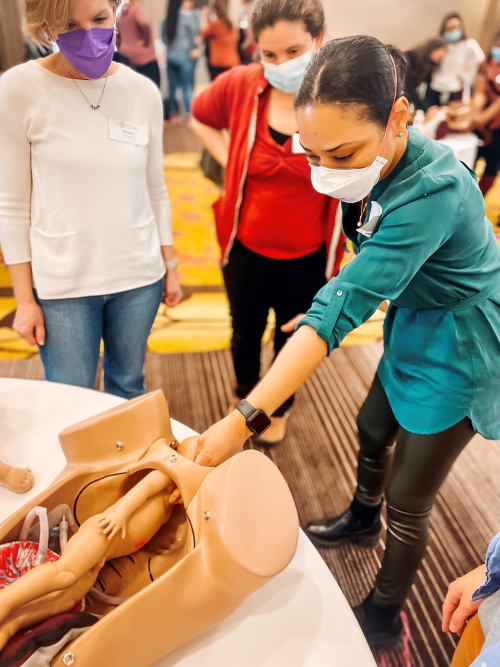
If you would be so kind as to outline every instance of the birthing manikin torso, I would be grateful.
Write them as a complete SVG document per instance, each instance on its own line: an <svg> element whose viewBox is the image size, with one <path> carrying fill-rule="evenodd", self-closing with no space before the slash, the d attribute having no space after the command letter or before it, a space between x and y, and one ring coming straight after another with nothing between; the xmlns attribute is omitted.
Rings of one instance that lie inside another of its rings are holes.
<svg viewBox="0 0 500 667"><path fill-rule="evenodd" d="M201 467L192 462L197 441L191 437L178 446L172 434L166 402L161 392L154 392L62 432L60 440L69 463L66 469L49 489L0 527L0 542L8 541L32 505L51 505L63 501L74 508L75 519L81 525L58 562L36 568L0 593L0 642L17 630L70 608L95 585L124 600L117 608L91 598L88 609L104 616L53 660L53 665L64 665L63 658L69 649L77 665L97 667L116 663L123 667L144 667L229 616L247 596L285 568L295 553L298 535L298 520L291 494L278 470L268 458L255 451L242 452L215 469ZM169 494L178 485L185 508L169 505ZM134 640L141 635L140 645Z"/></svg>

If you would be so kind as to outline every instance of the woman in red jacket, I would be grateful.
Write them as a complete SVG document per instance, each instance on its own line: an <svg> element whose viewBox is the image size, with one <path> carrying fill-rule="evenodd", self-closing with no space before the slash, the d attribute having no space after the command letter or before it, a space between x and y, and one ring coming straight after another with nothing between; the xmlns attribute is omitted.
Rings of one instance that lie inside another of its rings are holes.
<svg viewBox="0 0 500 667"><path fill-rule="evenodd" d="M211 153L226 169L224 194L214 207L218 238L221 247L223 271L233 322L232 352L237 382L236 395L238 400L245 397L259 380L261 343L270 307L276 313L275 354L280 351L294 326L288 322L298 314L307 310L317 292L337 270L342 254L340 222L336 215L338 202L316 192L311 185L310 168L300 147L294 102L311 56L321 47L324 36L324 14L320 0L257 0L252 17L252 29L262 51L263 62L235 68L219 76L211 86L195 99L192 110L194 130ZM283 439L292 397L274 413L271 427L259 443L271 445Z"/></svg>

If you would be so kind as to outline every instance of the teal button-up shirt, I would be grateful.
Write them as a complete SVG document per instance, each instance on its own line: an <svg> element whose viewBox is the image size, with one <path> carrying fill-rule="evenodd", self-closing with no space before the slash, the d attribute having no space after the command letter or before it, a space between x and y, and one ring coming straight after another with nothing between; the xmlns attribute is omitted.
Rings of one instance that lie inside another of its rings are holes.
<svg viewBox="0 0 500 667"><path fill-rule="evenodd" d="M347 334L368 319L385 298L391 301L384 326L384 353L378 369L378 373L398 422L408 431L423 434L440 432L468 416L475 430L490 439L500 439L500 251L491 224L485 216L484 202L474 174L454 157L450 149L410 128L407 149L395 169L372 190L367 210L378 215L378 220L369 215L363 229L372 229L371 237L344 229L353 243L357 256L316 295L312 306L301 323L313 327L327 343L329 352L336 348Z"/></svg>

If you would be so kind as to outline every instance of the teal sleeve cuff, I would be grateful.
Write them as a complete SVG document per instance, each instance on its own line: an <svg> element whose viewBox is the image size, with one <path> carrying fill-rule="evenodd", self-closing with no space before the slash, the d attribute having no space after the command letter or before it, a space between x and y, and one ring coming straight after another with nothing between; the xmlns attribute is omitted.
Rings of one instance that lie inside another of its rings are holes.
<svg viewBox="0 0 500 667"><path fill-rule="evenodd" d="M328 348L328 356L339 344L341 339L338 334L337 327L337 323L347 294L346 290L338 288L332 294L329 300L325 303L321 298L323 290L318 294L306 316L298 324L297 329L303 325L308 325L315 329L319 337L323 339L327 344ZM325 287L332 286L330 284Z"/></svg>
<svg viewBox="0 0 500 667"><path fill-rule="evenodd" d="M296 328L296 332L301 326L305 325L309 326L316 330L317 334L321 325L321 321L314 317L309 317L311 316L306 315L299 323ZM326 339L321 336L323 340L327 343L328 351L328 357L333 350L336 346L332 340Z"/></svg>

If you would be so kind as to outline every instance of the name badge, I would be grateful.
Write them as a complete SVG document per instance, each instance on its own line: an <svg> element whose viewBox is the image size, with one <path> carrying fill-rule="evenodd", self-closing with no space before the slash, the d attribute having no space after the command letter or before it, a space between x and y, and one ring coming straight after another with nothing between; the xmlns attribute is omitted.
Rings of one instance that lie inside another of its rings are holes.
<svg viewBox="0 0 500 667"><path fill-rule="evenodd" d="M303 148L300 143L300 138L298 133L296 133L292 135L292 153L296 154L300 154L300 153L304 154L305 152Z"/></svg>
<svg viewBox="0 0 500 667"><path fill-rule="evenodd" d="M357 229L357 231L368 238L371 238L378 223L379 219L382 214L382 207L375 201L373 201L371 207L371 211L368 219L363 226Z"/></svg>
<svg viewBox="0 0 500 667"><path fill-rule="evenodd" d="M137 145L148 145L148 127L146 124L142 125L138 125L114 119L109 119L109 135L112 140L120 141Z"/></svg>

